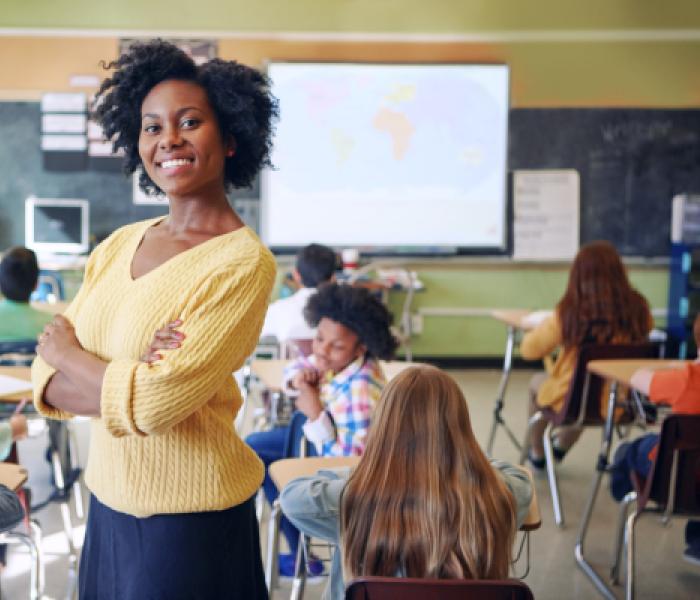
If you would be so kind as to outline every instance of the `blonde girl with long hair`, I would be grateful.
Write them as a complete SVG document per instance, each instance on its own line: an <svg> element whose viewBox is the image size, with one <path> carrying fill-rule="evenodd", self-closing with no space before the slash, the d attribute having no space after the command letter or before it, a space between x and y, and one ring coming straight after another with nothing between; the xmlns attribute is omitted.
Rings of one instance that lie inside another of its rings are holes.
<svg viewBox="0 0 700 600"><path fill-rule="evenodd" d="M339 544L325 597L341 599L344 592L343 574L346 581L361 576L398 576L431 578L498 579L508 577L514 534L527 513L532 493L530 481L524 471L500 461L489 461L475 441L464 396L452 378L435 367L422 366L405 369L384 388L370 431L364 455L352 475L348 470L322 471L315 476L294 480L284 490L280 498L284 513L302 532Z"/></svg>

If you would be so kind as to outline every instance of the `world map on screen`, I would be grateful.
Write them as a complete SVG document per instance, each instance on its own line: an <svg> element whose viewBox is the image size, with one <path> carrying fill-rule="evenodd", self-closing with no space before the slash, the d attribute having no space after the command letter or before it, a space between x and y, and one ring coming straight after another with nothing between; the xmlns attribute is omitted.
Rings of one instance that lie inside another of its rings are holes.
<svg viewBox="0 0 700 600"><path fill-rule="evenodd" d="M374 235L365 231L361 243L380 246L382 242L425 245L440 242L456 245L497 244L501 242L503 225L507 106L507 72L485 69L478 78L472 72L446 65L419 66L413 65L293 65L281 64L270 70L274 92L280 100L280 121L277 128L273 158L275 169L268 174L263 197L273 203L262 211L277 224L263 230L279 234L286 225L278 220L282 214L287 225L292 217L279 204L300 203L324 221L342 216L347 225L363 227L354 214L365 211L395 219L397 209L424 212L429 207L443 218L457 207L458 214L479 204L471 219L474 235L447 231L447 236L431 230L406 229L404 222ZM336 231L335 240L351 243L346 232ZM278 209L272 214L272 204Z"/></svg>

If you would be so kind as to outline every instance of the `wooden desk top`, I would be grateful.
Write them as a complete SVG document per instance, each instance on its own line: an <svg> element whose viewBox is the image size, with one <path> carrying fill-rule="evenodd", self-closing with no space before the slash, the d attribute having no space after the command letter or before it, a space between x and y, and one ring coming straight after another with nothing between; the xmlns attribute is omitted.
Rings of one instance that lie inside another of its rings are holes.
<svg viewBox="0 0 700 600"><path fill-rule="evenodd" d="M587 365L588 371L592 372L604 378L621 383L626 385L630 385L632 376L635 371L641 368L656 370L671 369L677 369L692 361L687 361L668 359L611 359L609 360L596 360L590 361Z"/></svg>
<svg viewBox="0 0 700 600"><path fill-rule="evenodd" d="M537 326L545 316L549 315L553 311L534 311L527 309L500 309L491 311L491 316L495 319L515 328L524 331L530 330ZM528 322L525 318L529 315L535 316L535 312L543 318L533 322Z"/></svg>
<svg viewBox="0 0 700 600"><path fill-rule="evenodd" d="M253 360L251 364L251 372L260 379L267 388L272 391L280 391L285 366L291 361L282 359L272 359L270 360ZM379 361L387 380L390 380L406 368L420 364L420 363L401 361Z"/></svg>
<svg viewBox="0 0 700 600"><path fill-rule="evenodd" d="M360 457L354 456L350 457L314 457L281 459L272 463L269 468L270 477L280 491L291 481L297 478L315 475L319 470L346 467L355 468L360 461Z"/></svg>
<svg viewBox="0 0 700 600"><path fill-rule="evenodd" d="M18 367L4 366L0 368L0 375L3 375L31 382L31 371L29 367ZM25 398L31 398L32 394L31 387L28 391L15 393L15 394L4 395L0 394L0 401L9 402L18 402Z"/></svg>
<svg viewBox="0 0 700 600"><path fill-rule="evenodd" d="M355 468L360 461L360 457L315 457L282 459L270 464L269 473L278 490L282 490L288 483L297 478L315 475L319 470L346 467ZM541 517L533 479L529 470L523 467L519 467L527 474L531 482L533 493L528 513L520 529L524 531L531 531L537 529L541 526Z"/></svg>
<svg viewBox="0 0 700 600"><path fill-rule="evenodd" d="M26 469L20 465L10 463L0 462L0 483L12 490L17 492L28 479L28 473Z"/></svg>

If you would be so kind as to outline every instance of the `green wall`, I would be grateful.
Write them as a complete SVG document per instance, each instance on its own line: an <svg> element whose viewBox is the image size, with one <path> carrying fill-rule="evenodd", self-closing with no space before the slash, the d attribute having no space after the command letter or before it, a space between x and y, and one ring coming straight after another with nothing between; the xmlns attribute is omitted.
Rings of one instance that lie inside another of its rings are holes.
<svg viewBox="0 0 700 600"><path fill-rule="evenodd" d="M421 0L268 0L257 2L245 0L201 0L196 3L132 0L107 1L83 0L3 0L0 18L0 27L167 30L208 31L245 31L412 32L453 33L490 30L607 29L648 29L697 27L700 20L696 0L667 0L663 3L652 0L589 0L585 2L554 0L436 0L432 2Z"/></svg>
<svg viewBox="0 0 700 600"><path fill-rule="evenodd" d="M422 268L417 273L427 289L415 295L414 309L435 307L444 308L520 308L543 309L552 308L562 295L567 282L568 270L567 266L555 267L521 266L512 263L507 265L452 268ZM488 316L453 317L425 316L423 320L423 332L414 337L412 346L415 355L452 357L469 356L499 356L503 354L505 343L505 327ZM667 270L663 267L632 267L629 274L633 284L648 300L652 308L666 309L668 286ZM401 294L392 294L391 306L398 319L403 298ZM664 319L656 318L657 324L663 325Z"/></svg>

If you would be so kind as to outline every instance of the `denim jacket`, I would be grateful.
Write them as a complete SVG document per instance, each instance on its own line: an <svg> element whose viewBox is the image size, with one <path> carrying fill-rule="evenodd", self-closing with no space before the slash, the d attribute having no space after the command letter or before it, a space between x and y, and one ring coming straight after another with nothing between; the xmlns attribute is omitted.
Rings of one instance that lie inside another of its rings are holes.
<svg viewBox="0 0 700 600"><path fill-rule="evenodd" d="M340 551L338 547L340 526L339 522L340 496L350 474L349 467L330 470L321 470L315 476L298 478L289 483L283 490L280 497L282 509L287 518L301 531L310 536L336 544L331 567L329 581L323 596L324 600L340 600L344 599L345 589L342 574ZM521 469L503 461L491 460L492 466L500 473L515 499L517 528L519 528L528 512L532 496L532 486L528 475Z"/></svg>

